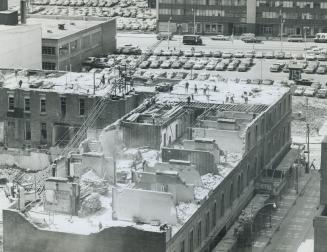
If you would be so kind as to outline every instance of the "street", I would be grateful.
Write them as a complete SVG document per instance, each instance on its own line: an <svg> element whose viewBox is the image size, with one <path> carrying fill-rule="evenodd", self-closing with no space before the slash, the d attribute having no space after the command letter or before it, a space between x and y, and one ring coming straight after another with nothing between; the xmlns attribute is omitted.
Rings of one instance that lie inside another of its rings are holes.
<svg viewBox="0 0 327 252"><path fill-rule="evenodd" d="M307 239L313 239L313 219L317 211L317 207L319 203L320 175L318 171L312 171L312 178L305 189L304 194L297 199L296 203L290 211L280 227L279 231L275 233L275 234L271 240L271 242L264 251L267 252L276 252L280 251L289 252L297 251L298 247L300 246L301 242Z"/></svg>

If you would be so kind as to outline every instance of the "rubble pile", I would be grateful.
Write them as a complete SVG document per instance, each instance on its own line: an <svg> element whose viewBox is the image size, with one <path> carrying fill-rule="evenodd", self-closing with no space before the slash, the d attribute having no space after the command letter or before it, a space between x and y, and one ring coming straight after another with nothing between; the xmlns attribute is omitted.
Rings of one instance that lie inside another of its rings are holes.
<svg viewBox="0 0 327 252"><path fill-rule="evenodd" d="M85 198L89 195L93 193L98 193L103 195L108 193L108 183L105 179L101 179L92 169L81 176L80 185L80 191L81 199Z"/></svg>
<svg viewBox="0 0 327 252"><path fill-rule="evenodd" d="M79 216L88 216L100 210L102 206L101 203L100 198L100 194L98 193L93 193L89 195L82 201L80 210L79 211Z"/></svg>

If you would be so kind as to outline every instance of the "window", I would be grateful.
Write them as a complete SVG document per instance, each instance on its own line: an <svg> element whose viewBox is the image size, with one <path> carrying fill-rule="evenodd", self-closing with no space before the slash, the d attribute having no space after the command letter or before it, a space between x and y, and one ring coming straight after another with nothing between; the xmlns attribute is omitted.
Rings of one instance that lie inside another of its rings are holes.
<svg viewBox="0 0 327 252"><path fill-rule="evenodd" d="M85 115L85 100L84 99L80 99L79 102L79 115L81 115L81 116Z"/></svg>
<svg viewBox="0 0 327 252"><path fill-rule="evenodd" d="M40 112L42 113L46 113L46 101L45 97L41 97L40 100Z"/></svg>
<svg viewBox="0 0 327 252"><path fill-rule="evenodd" d="M201 245L202 239L201 241L202 237L202 225L201 220L198 224L197 233L197 246L200 247Z"/></svg>
<svg viewBox="0 0 327 252"><path fill-rule="evenodd" d="M14 96L13 95L9 95L8 100L8 111L14 111Z"/></svg>
<svg viewBox="0 0 327 252"><path fill-rule="evenodd" d="M26 121L25 124L25 140L31 140L31 126L30 121Z"/></svg>
<svg viewBox="0 0 327 252"><path fill-rule="evenodd" d="M206 213L205 222L205 233L206 237L208 237L210 232L210 213L208 212Z"/></svg>
<svg viewBox="0 0 327 252"><path fill-rule="evenodd" d="M55 70L56 68L56 64L51 62L42 62L42 69L45 70Z"/></svg>
<svg viewBox="0 0 327 252"><path fill-rule="evenodd" d="M64 117L66 113L66 97L60 97L61 109L61 113Z"/></svg>
<svg viewBox="0 0 327 252"><path fill-rule="evenodd" d="M189 234L189 252L193 252L194 248L194 240L193 242L194 238L194 233L192 229Z"/></svg>
<svg viewBox="0 0 327 252"><path fill-rule="evenodd" d="M215 201L214 204L212 212L212 222L214 228L216 225L217 211L217 204Z"/></svg>
<svg viewBox="0 0 327 252"><path fill-rule="evenodd" d="M42 54L45 55L53 55L57 54L55 52L55 47L42 46Z"/></svg>
<svg viewBox="0 0 327 252"><path fill-rule="evenodd" d="M64 44L60 46L59 47L59 55L60 55L64 56L69 54L69 44L67 43L65 44Z"/></svg>
<svg viewBox="0 0 327 252"><path fill-rule="evenodd" d="M41 123L41 140L46 140L47 138L47 128L46 123Z"/></svg>
<svg viewBox="0 0 327 252"><path fill-rule="evenodd" d="M24 111L26 112L30 112L30 98L29 97L25 97L24 100Z"/></svg>
<svg viewBox="0 0 327 252"><path fill-rule="evenodd" d="M233 202L233 196L234 198L233 193L233 183L231 183L230 188L230 196L229 205L232 206Z"/></svg>
<svg viewBox="0 0 327 252"><path fill-rule="evenodd" d="M224 215L225 205L225 201L224 194L222 194L221 197L220 212L220 216L223 217Z"/></svg>
<svg viewBox="0 0 327 252"><path fill-rule="evenodd" d="M180 244L180 252L185 252L185 240L183 240Z"/></svg>
<svg viewBox="0 0 327 252"><path fill-rule="evenodd" d="M70 48L71 52L75 52L78 48L78 41L76 40L71 42L70 43Z"/></svg>

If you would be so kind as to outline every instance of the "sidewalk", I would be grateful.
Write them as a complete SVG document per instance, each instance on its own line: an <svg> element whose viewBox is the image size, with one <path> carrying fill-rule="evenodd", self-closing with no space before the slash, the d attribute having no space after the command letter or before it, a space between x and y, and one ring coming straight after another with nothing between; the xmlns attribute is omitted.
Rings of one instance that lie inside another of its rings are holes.
<svg viewBox="0 0 327 252"><path fill-rule="evenodd" d="M291 189L286 193L284 194L282 199L277 210L272 213L271 228L267 228L264 230L262 230L260 234L255 240L252 247L252 252L260 252L264 251L265 247L269 244L273 236L278 230L283 221L287 216L292 207L296 204L297 198L302 195L308 183L312 177L311 173L316 171L310 171L310 174L303 174L299 179L299 194L297 195L295 189Z"/></svg>

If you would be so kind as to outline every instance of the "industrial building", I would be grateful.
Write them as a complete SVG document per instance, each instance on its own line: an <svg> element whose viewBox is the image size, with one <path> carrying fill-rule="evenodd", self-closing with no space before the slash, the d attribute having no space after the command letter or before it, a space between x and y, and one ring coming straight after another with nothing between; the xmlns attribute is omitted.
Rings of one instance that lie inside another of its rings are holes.
<svg viewBox="0 0 327 252"><path fill-rule="evenodd" d="M27 19L27 24L41 24L42 28L42 70L49 70L74 71L80 71L82 67L82 62L87 58L93 56L99 56L111 53L113 53L116 48L116 19L85 18L63 17L39 16L35 15Z"/></svg>
<svg viewBox="0 0 327 252"><path fill-rule="evenodd" d="M209 251L217 245L226 232L255 194L255 181L268 169L275 169L290 150L291 138L290 124L291 118L291 95L288 88L280 86L259 86L250 84L220 83L190 81L190 88L196 84L199 89L214 85L218 86L219 92L211 92L209 96L195 93L193 101L187 100L183 81L176 85L171 93L161 93L146 101L115 123L105 127L99 135L90 137L81 144L77 153L73 151L56 160L55 164L45 171L47 179L37 181L38 194L43 195L44 202L35 201L25 207L25 194L21 193L18 203L3 212L4 238L4 252L24 251L28 252L47 251L102 251L107 247L116 252L146 252ZM22 186L19 192L25 192Z"/></svg>
<svg viewBox="0 0 327 252"><path fill-rule="evenodd" d="M196 34L215 34L238 35L244 33L254 33L261 36L276 36L281 34L281 28L284 36L296 34L297 35L303 35L305 31L308 36L320 32L326 32L327 28L325 22L327 15L327 1L319 1L315 0L309 1L304 1L300 0L296 1L252 0L206 0L194 1L180 0L176 1L164 0L159 0L159 22L159 31L168 31L168 23L170 23L170 31L178 33L194 33L194 25Z"/></svg>

